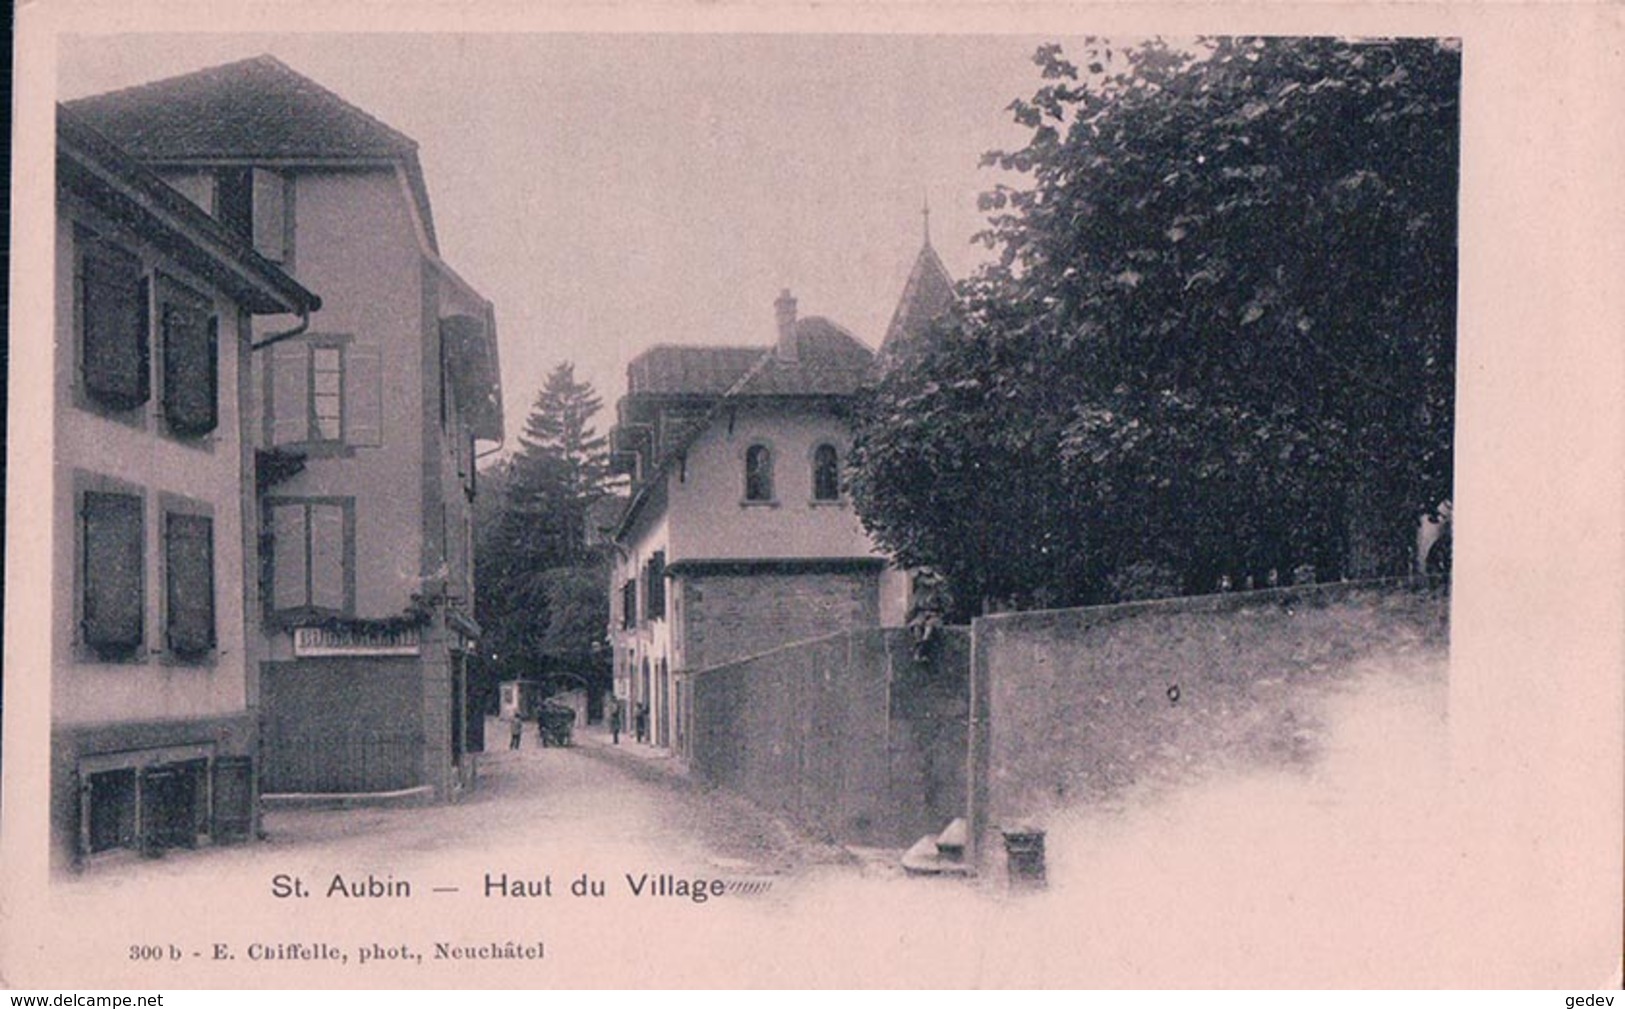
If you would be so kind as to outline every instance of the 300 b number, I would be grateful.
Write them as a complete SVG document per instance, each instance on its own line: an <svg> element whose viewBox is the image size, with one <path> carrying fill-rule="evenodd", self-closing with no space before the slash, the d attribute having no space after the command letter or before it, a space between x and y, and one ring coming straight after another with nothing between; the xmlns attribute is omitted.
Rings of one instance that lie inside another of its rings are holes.
<svg viewBox="0 0 1625 1009"><path fill-rule="evenodd" d="M162 945L129 945L129 961L149 961L180 960L183 954L181 948L170 943L167 947Z"/></svg>

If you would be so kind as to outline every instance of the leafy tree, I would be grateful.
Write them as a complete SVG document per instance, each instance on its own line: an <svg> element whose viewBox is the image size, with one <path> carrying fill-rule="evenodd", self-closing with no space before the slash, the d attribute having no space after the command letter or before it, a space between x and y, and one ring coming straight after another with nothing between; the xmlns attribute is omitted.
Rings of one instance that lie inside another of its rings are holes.
<svg viewBox="0 0 1625 1009"><path fill-rule="evenodd" d="M547 621L542 638L543 651L558 665L575 670L587 670L605 657L605 634L609 616L609 570L606 564L558 568L544 573L542 581L547 607Z"/></svg>
<svg viewBox="0 0 1625 1009"><path fill-rule="evenodd" d="M977 596L1024 593L1043 603L1083 603L1268 580L1312 569L1319 579L1404 571L1417 518L1450 496L1453 422L1459 51L1433 40L1215 39L1181 51L1156 40L1126 49L1089 38L1080 69L1051 44L1035 55L1046 84L1010 109L1031 135L1021 150L989 153L984 163L1028 177L1025 185L998 185L982 199L997 260L962 287L963 311L943 325L905 371L886 375L860 410L853 490L868 527L907 564L932 564Z"/></svg>

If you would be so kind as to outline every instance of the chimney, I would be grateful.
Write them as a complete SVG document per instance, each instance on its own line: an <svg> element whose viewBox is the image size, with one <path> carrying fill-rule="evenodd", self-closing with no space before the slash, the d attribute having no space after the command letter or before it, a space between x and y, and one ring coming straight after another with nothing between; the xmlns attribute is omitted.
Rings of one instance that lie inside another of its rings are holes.
<svg viewBox="0 0 1625 1009"><path fill-rule="evenodd" d="M796 316L796 301L788 289L783 289L775 303L778 332L778 338L775 355L779 360L787 362L796 362L799 357L795 332Z"/></svg>

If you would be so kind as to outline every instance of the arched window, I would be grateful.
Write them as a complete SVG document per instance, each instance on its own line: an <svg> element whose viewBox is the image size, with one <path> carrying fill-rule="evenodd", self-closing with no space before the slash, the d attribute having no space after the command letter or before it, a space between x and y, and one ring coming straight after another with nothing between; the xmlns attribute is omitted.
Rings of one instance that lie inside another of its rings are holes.
<svg viewBox="0 0 1625 1009"><path fill-rule="evenodd" d="M765 445L758 444L749 446L745 455L745 500L761 502L773 500L773 469L771 449Z"/></svg>
<svg viewBox="0 0 1625 1009"><path fill-rule="evenodd" d="M840 496L838 454L836 448L829 444L820 444L814 451L812 469L813 499L819 501L837 501Z"/></svg>

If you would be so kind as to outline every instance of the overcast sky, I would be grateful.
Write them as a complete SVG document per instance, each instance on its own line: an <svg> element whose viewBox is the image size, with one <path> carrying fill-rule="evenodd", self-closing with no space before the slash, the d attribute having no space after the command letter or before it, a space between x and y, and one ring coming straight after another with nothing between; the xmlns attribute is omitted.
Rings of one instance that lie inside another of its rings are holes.
<svg viewBox="0 0 1625 1009"><path fill-rule="evenodd" d="M128 35L64 38L59 62L61 97L72 99L266 52L419 141L443 257L496 304L511 445L548 370L567 359L605 398L604 430L633 355L655 343L767 344L773 338L773 302L781 287L794 291L802 315L825 315L878 346L922 240L921 203L930 198L932 240L954 277L964 278L988 252L970 239L985 224L975 199L994 179L977 163L984 150L1023 142L1004 107L1040 84L1031 55L1043 38L957 36L655 35Z"/></svg>

